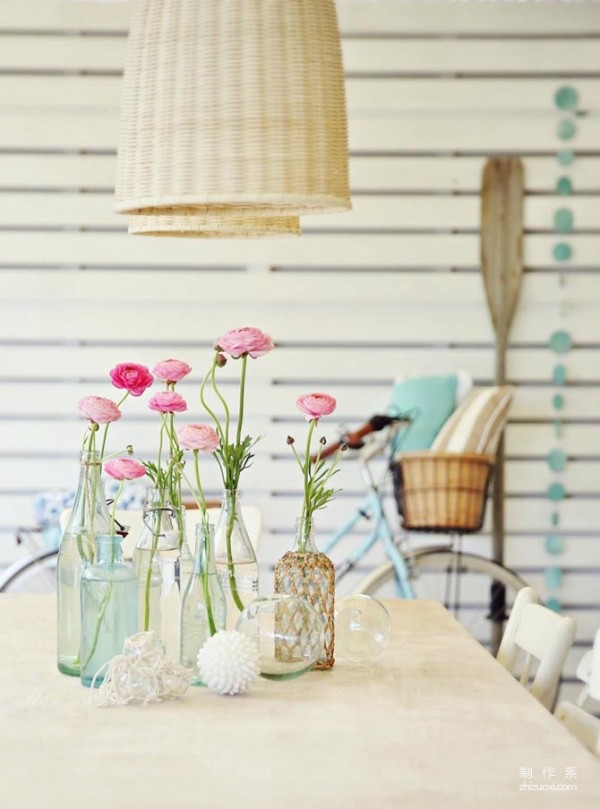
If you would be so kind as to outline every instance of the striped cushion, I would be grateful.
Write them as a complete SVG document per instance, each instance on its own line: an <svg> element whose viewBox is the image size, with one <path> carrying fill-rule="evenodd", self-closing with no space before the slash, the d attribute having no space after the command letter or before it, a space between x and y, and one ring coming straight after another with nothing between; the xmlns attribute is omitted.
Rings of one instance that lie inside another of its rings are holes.
<svg viewBox="0 0 600 809"><path fill-rule="evenodd" d="M441 429L431 447L432 451L443 452L469 452L495 455L501 435L506 423L508 412L513 395L513 386L503 386L472 390L463 402L452 415Z"/></svg>

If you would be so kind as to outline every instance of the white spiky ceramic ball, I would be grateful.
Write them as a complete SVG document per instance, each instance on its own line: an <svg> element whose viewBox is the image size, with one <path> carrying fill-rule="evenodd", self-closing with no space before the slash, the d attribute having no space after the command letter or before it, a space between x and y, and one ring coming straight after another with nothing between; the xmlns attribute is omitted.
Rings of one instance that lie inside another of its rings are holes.
<svg viewBox="0 0 600 809"><path fill-rule="evenodd" d="M199 652L197 659L199 672L203 682L211 689L223 695L235 695L248 690L260 672L259 661L259 655L257 645L247 636L237 631L219 630L215 635L208 639Z"/></svg>

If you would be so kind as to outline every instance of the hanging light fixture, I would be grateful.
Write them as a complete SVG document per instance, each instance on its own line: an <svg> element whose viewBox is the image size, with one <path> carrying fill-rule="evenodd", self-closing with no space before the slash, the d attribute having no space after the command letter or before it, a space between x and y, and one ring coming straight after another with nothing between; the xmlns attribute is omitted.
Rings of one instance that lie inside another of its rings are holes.
<svg viewBox="0 0 600 809"><path fill-rule="evenodd" d="M116 191L116 211L130 215L130 232L189 234L196 228L197 235L249 235L298 232L298 215L349 210L347 131L343 72L334 0L137 0L132 19L124 81ZM155 217L165 218L159 231ZM190 217L185 228L180 217Z"/></svg>
<svg viewBox="0 0 600 809"><path fill-rule="evenodd" d="M128 233L134 235L199 238L263 238L301 235L299 217L285 217L229 216L223 217L192 214L181 215L164 213L160 215L144 216L138 215L129 217Z"/></svg>

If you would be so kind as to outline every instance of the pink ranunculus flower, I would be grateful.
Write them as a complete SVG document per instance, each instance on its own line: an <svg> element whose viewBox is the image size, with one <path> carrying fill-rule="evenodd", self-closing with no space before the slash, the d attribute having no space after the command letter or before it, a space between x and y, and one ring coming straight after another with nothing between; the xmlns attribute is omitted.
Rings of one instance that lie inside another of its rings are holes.
<svg viewBox="0 0 600 809"><path fill-rule="evenodd" d="M104 465L104 471L113 478L120 481L127 480L131 480L143 477L146 473L144 466L139 462L130 458L122 457L107 461Z"/></svg>
<svg viewBox="0 0 600 809"><path fill-rule="evenodd" d="M166 413L183 412L187 410L187 404L181 395L175 392L169 390L167 391L161 391L157 393L149 400L148 407L152 410L162 413Z"/></svg>
<svg viewBox="0 0 600 809"><path fill-rule="evenodd" d="M79 411L84 417L97 424L107 424L121 419L121 412L115 402L107 398L93 395L84 397L78 402L77 407Z"/></svg>
<svg viewBox="0 0 600 809"><path fill-rule="evenodd" d="M139 397L152 385L154 378L146 366L134 363L119 363L109 372L112 383L117 389L126 389L133 397Z"/></svg>
<svg viewBox="0 0 600 809"><path fill-rule="evenodd" d="M240 358L246 354L253 358L262 356L273 350L274 345L271 337L257 328L245 327L238 329L234 329L229 331L216 340L214 348L218 351L222 351L228 354L234 359Z"/></svg>
<svg viewBox="0 0 600 809"><path fill-rule="evenodd" d="M328 415L334 412L337 404L336 399L328 394L316 392L299 396L296 401L296 405L300 411L304 413L308 421Z"/></svg>
<svg viewBox="0 0 600 809"><path fill-rule="evenodd" d="M178 382L190 373L192 369L187 363L176 359L166 359L156 364L153 369L154 375L161 380L172 383Z"/></svg>
<svg viewBox="0 0 600 809"><path fill-rule="evenodd" d="M220 439L217 433L212 427L202 424L187 424L177 429L177 434L181 448L191 450L198 450L211 453L215 451L220 445Z"/></svg>

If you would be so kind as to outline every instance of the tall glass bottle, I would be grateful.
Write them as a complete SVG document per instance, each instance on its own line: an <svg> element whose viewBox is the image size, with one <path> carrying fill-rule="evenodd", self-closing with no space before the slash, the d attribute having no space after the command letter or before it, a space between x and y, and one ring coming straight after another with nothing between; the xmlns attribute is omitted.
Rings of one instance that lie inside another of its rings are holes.
<svg viewBox="0 0 600 809"><path fill-rule="evenodd" d="M227 608L227 629L235 629L238 617L242 610L258 596L258 565L255 553L244 522L238 492L233 490L226 490L223 497L222 506L215 530L215 552L216 566L225 595Z"/></svg>
<svg viewBox="0 0 600 809"><path fill-rule="evenodd" d="M299 519L296 523L296 541L293 550L286 553L277 563L275 569L275 592L303 597L316 609L324 623L324 639L322 655L314 668L321 669L330 669L334 663L334 623L335 601L335 571L332 561L324 554L319 552L315 543L313 522ZM302 619L298 616L290 615L289 620L293 622Z"/></svg>
<svg viewBox="0 0 600 809"><path fill-rule="evenodd" d="M81 682L89 688L97 671L114 656L122 653L124 640L138 631L137 580L132 566L123 561L121 544L122 537L110 534L97 536L96 561L84 570L81 581ZM101 675L95 680L95 686L99 687L105 678Z"/></svg>
<svg viewBox="0 0 600 809"><path fill-rule="evenodd" d="M185 591L194 566L194 556L191 550L187 535L187 530L186 507L178 504L175 508L175 516L179 533L180 562L179 575L179 585L181 597Z"/></svg>
<svg viewBox="0 0 600 809"><path fill-rule="evenodd" d="M183 598L181 616L181 664L195 672L191 682L195 685L203 684L197 669L197 654L207 640L219 630L226 628L226 600L216 567L214 553L214 526L201 523L196 526L196 542L193 571L186 588Z"/></svg>
<svg viewBox="0 0 600 809"><path fill-rule="evenodd" d="M80 648L81 628L80 583L84 568L93 561L95 553L95 537L110 532L110 519L101 478L101 461L99 452L83 451L80 457L80 474L78 487L71 514L60 544L57 565L57 595L58 617L57 654L59 671L72 676L80 676Z"/></svg>
<svg viewBox="0 0 600 809"><path fill-rule="evenodd" d="M133 555L133 564L138 583L138 611L140 631L154 630L166 647L167 657L174 661L179 660L179 633L181 600L180 587L180 532L174 509L165 490L155 488L150 491L143 512L144 525Z"/></svg>

